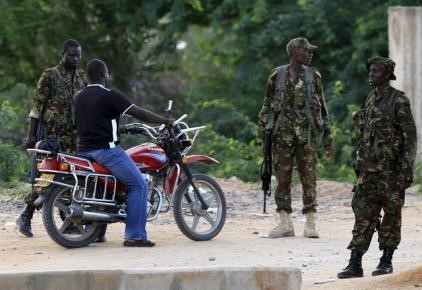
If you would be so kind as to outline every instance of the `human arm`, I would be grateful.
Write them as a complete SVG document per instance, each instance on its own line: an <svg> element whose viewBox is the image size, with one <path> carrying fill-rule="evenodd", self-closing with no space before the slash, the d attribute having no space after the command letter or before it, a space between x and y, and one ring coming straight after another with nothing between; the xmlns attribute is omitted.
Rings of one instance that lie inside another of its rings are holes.
<svg viewBox="0 0 422 290"><path fill-rule="evenodd" d="M32 104L32 108L29 115L28 122L28 131L26 145L25 143L26 148L33 148L37 140L37 132L38 122L40 117L43 112L45 105L46 107L47 102L51 96L52 90L52 85L54 82L53 76L49 70L43 72L37 84L33 97Z"/></svg>
<svg viewBox="0 0 422 290"><path fill-rule="evenodd" d="M25 145L26 148L34 148L35 145L37 141L36 135L37 131L38 119L37 119L30 117L28 119L28 131L26 140Z"/></svg>
<svg viewBox="0 0 422 290"><path fill-rule="evenodd" d="M133 104L125 113L126 114L130 115L140 120L141 121L148 123L157 124L164 124L168 127L172 122L173 120L165 118L145 109L144 109Z"/></svg>
<svg viewBox="0 0 422 290"><path fill-rule="evenodd" d="M399 174L398 178L400 188L403 190L410 186L413 181L413 167L416 156L416 148L417 138L415 122L412 113L409 99L403 93L398 96L396 101L395 108L395 114L399 129L401 142L401 146L399 154Z"/></svg>
<svg viewBox="0 0 422 290"><path fill-rule="evenodd" d="M277 69L273 69L270 73L268 79L264 98L263 105L258 115L258 136L261 140L262 139L264 135L265 126L267 125L271 111L271 103L274 98L275 93L275 89L276 75Z"/></svg>
<svg viewBox="0 0 422 290"><path fill-rule="evenodd" d="M332 135L329 115L326 103L322 85L321 76L318 71L315 72L316 78L316 93L320 106L322 122L322 144L324 148L327 157L332 159L333 155L333 140Z"/></svg>

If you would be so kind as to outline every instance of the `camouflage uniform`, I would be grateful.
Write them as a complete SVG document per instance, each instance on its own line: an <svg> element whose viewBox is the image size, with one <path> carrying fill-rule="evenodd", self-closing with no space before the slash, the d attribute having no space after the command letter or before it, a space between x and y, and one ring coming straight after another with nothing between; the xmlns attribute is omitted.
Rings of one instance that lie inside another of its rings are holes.
<svg viewBox="0 0 422 290"><path fill-rule="evenodd" d="M329 120L323 92L320 73L316 69L302 66L298 80L292 80L286 72L283 100L278 99L276 93L279 68L273 69L269 76L263 106L259 114L259 128L260 136L269 119L270 113L273 112L273 119L277 120L273 134L273 163L278 183L275 193L275 199L278 213L282 210L292 213L291 200L291 183L294 159L296 159L297 166L303 190L303 213L315 212L317 204L316 197L316 181L317 177L316 166L318 159L318 153L321 145L325 147L331 144L331 134ZM306 71L313 74L313 97L318 106L311 111L314 124L313 129L310 125L306 110L307 94L307 88L305 84L305 78Z"/></svg>
<svg viewBox="0 0 422 290"><path fill-rule="evenodd" d="M60 139L61 149L67 152L76 152L76 129L73 123L71 104L74 93L84 88L87 84L87 80L85 72L79 69L76 70L73 79L71 74L66 71L62 63L57 66L50 68L43 72L38 82L37 88L33 97L33 106L29 116L38 120L44 106L44 112L46 136L52 136Z"/></svg>
<svg viewBox="0 0 422 290"><path fill-rule="evenodd" d="M352 240L347 248L365 253L369 247L374 232L378 228L379 244L379 249L396 249L401 240L401 210L404 203L404 189L412 183L412 168L416 153L416 128L412 114L409 100L404 93L387 85L380 89L380 94L375 90L371 92L367 98L363 109L355 114L354 118L357 126L357 160L356 165L358 174L357 185L352 201L352 206L355 216L355 222ZM385 213L380 223L380 217L381 208Z"/></svg>
<svg viewBox="0 0 422 290"><path fill-rule="evenodd" d="M38 82L33 98L33 105L28 117L39 119L42 111L44 110L45 130L45 136L60 139L61 150L67 152L76 153L76 129L74 125L71 106L73 94L84 88L88 84L86 74L82 69L76 69L73 78L71 73L66 71L62 62L58 65L48 69L43 72ZM38 195L30 193L24 201L29 202L34 201Z"/></svg>

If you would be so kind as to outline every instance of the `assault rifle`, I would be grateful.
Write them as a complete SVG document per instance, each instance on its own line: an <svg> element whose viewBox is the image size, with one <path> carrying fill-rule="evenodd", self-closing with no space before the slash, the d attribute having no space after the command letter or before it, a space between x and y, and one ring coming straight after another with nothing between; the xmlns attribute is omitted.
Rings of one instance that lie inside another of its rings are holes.
<svg viewBox="0 0 422 290"><path fill-rule="evenodd" d="M261 167L261 172L262 188L264 195L264 200L263 213L266 213L266 197L271 195L271 187L272 165L272 129L265 129L263 143L263 161Z"/></svg>

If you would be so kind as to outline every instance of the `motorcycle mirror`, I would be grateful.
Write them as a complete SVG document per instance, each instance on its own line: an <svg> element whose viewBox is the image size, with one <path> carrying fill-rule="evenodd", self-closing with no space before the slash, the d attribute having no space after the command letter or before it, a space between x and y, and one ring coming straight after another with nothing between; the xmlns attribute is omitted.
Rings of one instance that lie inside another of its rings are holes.
<svg viewBox="0 0 422 290"><path fill-rule="evenodd" d="M173 101L171 100L168 101L167 109L166 107L165 111L167 111L167 112L171 110L172 108Z"/></svg>

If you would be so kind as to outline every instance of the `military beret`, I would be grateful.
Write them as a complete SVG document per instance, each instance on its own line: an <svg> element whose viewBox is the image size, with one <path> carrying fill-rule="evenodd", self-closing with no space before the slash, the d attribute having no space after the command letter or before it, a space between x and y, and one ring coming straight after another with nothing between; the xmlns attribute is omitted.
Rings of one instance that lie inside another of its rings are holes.
<svg viewBox="0 0 422 290"><path fill-rule="evenodd" d="M303 37L299 37L297 38L292 39L287 43L286 48L286 50L289 56L290 56L294 49L299 48L304 48L312 51L316 49L318 47L309 43L308 39L307 39Z"/></svg>
<svg viewBox="0 0 422 290"><path fill-rule="evenodd" d="M372 64L382 65L391 75L390 78L392 80L396 80L396 76L394 74L395 62L388 58L384 58L379 56L378 56L368 59L366 63L367 69L369 69Z"/></svg>

